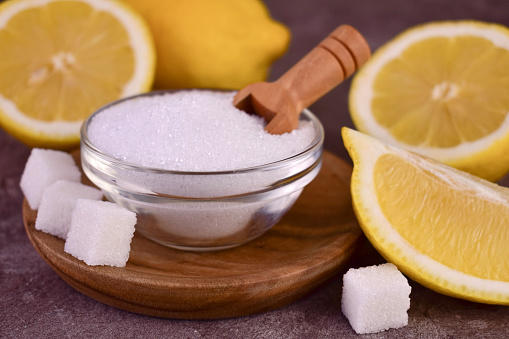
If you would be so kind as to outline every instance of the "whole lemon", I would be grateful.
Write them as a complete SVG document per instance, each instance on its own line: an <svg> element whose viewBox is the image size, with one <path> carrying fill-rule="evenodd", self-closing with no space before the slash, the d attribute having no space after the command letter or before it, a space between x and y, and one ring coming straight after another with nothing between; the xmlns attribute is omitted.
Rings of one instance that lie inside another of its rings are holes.
<svg viewBox="0 0 509 339"><path fill-rule="evenodd" d="M289 29L284 25L272 19L264 3L257 0L124 0L141 13L149 25L155 40L157 58L156 73L154 87L158 89L177 88L204 88L239 89L251 83L266 80L271 64L286 52L290 39Z"/></svg>

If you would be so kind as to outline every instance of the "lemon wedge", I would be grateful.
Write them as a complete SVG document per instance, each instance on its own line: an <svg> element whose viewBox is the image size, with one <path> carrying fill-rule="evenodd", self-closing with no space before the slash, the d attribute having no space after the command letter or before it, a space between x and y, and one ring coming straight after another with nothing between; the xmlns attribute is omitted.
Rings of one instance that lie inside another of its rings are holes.
<svg viewBox="0 0 509 339"><path fill-rule="evenodd" d="M392 144L433 158L454 167L494 182L509 172L509 29L502 25L471 21L450 21L424 24L407 30L377 50L372 57L354 77L349 96L350 113L357 129Z"/></svg>
<svg viewBox="0 0 509 339"><path fill-rule="evenodd" d="M352 200L357 219L368 239L379 252L410 278L440 293L472 301L496 304L509 304L509 248L507 244L509 237L509 189L456 169L429 158L381 142L373 137L344 127L342 133L345 145L354 163L351 185Z"/></svg>
<svg viewBox="0 0 509 339"><path fill-rule="evenodd" d="M33 147L68 149L76 146L79 142L79 130L84 119L101 106L120 98L149 90L153 82L155 67L155 53L150 31L139 15L121 2L113 0L13 0L0 3L0 48L2 55L0 62L0 126L26 144Z"/></svg>

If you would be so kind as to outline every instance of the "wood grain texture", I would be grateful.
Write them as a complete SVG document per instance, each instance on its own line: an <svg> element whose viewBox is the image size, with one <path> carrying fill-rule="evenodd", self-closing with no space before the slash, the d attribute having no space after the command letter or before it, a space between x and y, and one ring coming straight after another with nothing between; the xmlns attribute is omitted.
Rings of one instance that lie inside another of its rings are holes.
<svg viewBox="0 0 509 339"><path fill-rule="evenodd" d="M299 299L345 268L354 251L364 239L352 209L349 186L352 169L347 163L325 151L322 170L313 182L306 188L296 203L277 225L261 237L236 248L214 252L188 252L176 250L159 245L135 233L131 246L130 256L126 267L89 266L63 251L64 240L36 230L34 226L37 212L30 209L25 199L23 206L23 215L26 232L35 249L63 280L80 292L108 305L136 313L160 317L184 319L210 319L243 316L262 312L281 307Z"/></svg>
<svg viewBox="0 0 509 339"><path fill-rule="evenodd" d="M249 113L255 113L263 117L268 122L264 129L271 134L281 134L290 132L299 126L299 117L303 109L308 107L334 88L358 69L368 60L371 54L370 47L362 35L354 27L347 25L341 25L332 32L328 36L287 71L277 80L273 82L259 82L248 85L240 90L235 96L233 102L236 107Z"/></svg>

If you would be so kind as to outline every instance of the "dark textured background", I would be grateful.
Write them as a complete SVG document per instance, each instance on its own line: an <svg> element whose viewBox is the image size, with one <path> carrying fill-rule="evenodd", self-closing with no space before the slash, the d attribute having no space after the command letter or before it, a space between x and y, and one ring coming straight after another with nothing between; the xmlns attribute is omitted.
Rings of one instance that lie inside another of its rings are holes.
<svg viewBox="0 0 509 339"><path fill-rule="evenodd" d="M0 130L0 338L131 338L136 337L173 338L335 338L356 336L340 311L341 273L324 287L292 305L266 313L242 318L210 321L192 321L161 319L133 314L104 305L76 291L61 280L33 249L24 231L21 213L22 195L19 188L19 180L30 150ZM265 0L273 17L289 26L294 36L288 53L274 64L272 76L275 80L338 25L346 23L356 27L366 38L374 50L403 30L413 25L436 20L472 19L509 24L509 1L470 0L466 1L418 0L365 0L349 1L327 0ZM411 282L412 288L409 325L405 328L364 336L368 338L500 338L509 337L509 307L478 304L443 296ZM349 161L348 155L343 147L340 132L342 126L352 126L347 109L347 96L350 82L346 81L310 108L323 121L326 131L326 148ZM381 259L368 244L351 266L363 266L379 263ZM509 182L506 177L502 182L506 187Z"/></svg>

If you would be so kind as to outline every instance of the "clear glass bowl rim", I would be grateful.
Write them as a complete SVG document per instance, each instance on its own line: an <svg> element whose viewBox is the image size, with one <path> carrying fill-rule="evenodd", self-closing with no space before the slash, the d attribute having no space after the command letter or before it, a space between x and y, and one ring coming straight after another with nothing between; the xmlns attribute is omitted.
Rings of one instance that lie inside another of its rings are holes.
<svg viewBox="0 0 509 339"><path fill-rule="evenodd" d="M314 125L317 131L316 136L310 144L302 151L290 157L266 164L234 170L218 171L179 171L148 167L135 164L116 158L102 151L98 148L89 140L87 132L88 127L93 118L105 110L111 107L136 98L161 95L182 91L193 90L232 92L234 90L206 89L175 89L173 90L157 90L130 96L117 100L103 106L90 115L84 122L80 130L82 147L85 147L103 160L108 162L108 166L113 166L127 170L160 174L191 175L195 176L226 175L239 174L274 170L288 165L313 153L319 150L323 144L324 140L324 130L322 125L318 118L308 109L304 109L301 114L304 114Z"/></svg>

